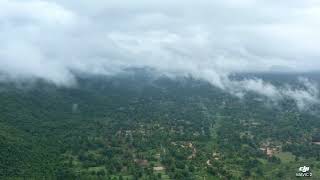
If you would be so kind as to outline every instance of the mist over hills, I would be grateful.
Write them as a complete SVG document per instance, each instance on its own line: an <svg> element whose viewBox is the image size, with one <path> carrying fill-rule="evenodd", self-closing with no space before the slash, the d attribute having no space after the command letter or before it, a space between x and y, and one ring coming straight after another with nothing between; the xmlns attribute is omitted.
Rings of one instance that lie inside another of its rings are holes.
<svg viewBox="0 0 320 180"><path fill-rule="evenodd" d="M316 10L320 4L315 1L302 2L298 1L290 2L290 7L275 1L257 1L253 0L214 2L203 0L195 5L191 1L179 2L164 1L151 3L144 0L140 0L135 3L123 1L114 1L102 2L94 0L90 3L83 1L74 1L66 2L58 0L50 1L31 0L30 2L1 0L0 4L5 10L0 13L1 32L0 55L0 82L17 81L31 81L39 79L61 86L75 86L79 74L116 76L125 73L129 69L151 69L158 77L163 75L175 78L191 77L195 79L206 81L219 88L240 97L248 91L258 93L275 101L286 96L295 99L301 110L310 104L319 103L319 93L315 83L306 79L300 79L301 88L293 87L286 85L280 89L256 76L239 80L230 78L233 74L250 73L283 74L306 74L319 71L320 67L318 50L319 44L318 25L315 20L320 18Z"/></svg>
<svg viewBox="0 0 320 180"><path fill-rule="evenodd" d="M0 0L0 179L48 179L69 180L78 179L147 180L258 179L294 179L299 167L310 167L316 180L320 175L320 35L320 1L316 0L225 0L221 1L207 0L194 1L190 0L163 0L159 1L141 0L67 0Z"/></svg>
<svg viewBox="0 0 320 180"><path fill-rule="evenodd" d="M283 72L290 73L319 71L320 67L319 58L319 27L317 22L319 2L315 1L302 2L297 0L288 2L244 0L237 2L233 0L228 0L221 2L215 2L204 0L195 4L188 0L183 2L172 2L167 0L159 2L151 2L140 0L134 3L127 1L114 1L102 2L95 0L89 3L83 0L66 2L61 0L47 1L32 0L27 2L16 0L2 0L0 4L3 10L0 15L1 31L0 71L2 75L0 80L11 79L25 79L40 78L61 85L68 85L74 83L74 72L79 72L93 74L116 74L128 68L151 68L163 74L169 74L173 76L186 76L190 75L196 78L206 80L220 87L224 86L224 80L229 74L243 72Z"/></svg>
<svg viewBox="0 0 320 180"><path fill-rule="evenodd" d="M216 84L206 80L202 80L194 77L192 74L183 76L170 75L161 73L153 69L147 68L129 68L121 73L118 73L114 75L94 75L86 73L75 73L74 83L71 85L62 87L74 89L75 88L86 88L82 86L90 83L90 81L98 87L103 87L116 84L121 82L116 82L117 80L127 82L127 86L136 89L142 89L146 86L149 86L162 79L170 79L177 82L198 81L204 83L209 83L210 85L219 89L234 96L241 98L249 93L254 93L266 98L269 100L274 102L274 105L285 98L293 99L300 109L301 110L306 110L311 106L319 104L319 73L270 73L235 73L223 78L221 82L223 82L222 86L217 86ZM31 88L42 82L41 84L45 84L50 83L45 80L34 78L36 79L29 79L9 81L4 81L3 84L11 84L23 88ZM54 87L57 85L53 84L51 85ZM84 85L83 82L87 82Z"/></svg>

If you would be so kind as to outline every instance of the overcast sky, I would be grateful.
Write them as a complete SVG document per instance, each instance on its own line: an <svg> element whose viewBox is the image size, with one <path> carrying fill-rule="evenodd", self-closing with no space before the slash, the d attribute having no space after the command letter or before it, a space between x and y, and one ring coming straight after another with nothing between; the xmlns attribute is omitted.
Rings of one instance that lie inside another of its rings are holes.
<svg viewBox="0 0 320 180"><path fill-rule="evenodd" d="M320 70L320 0L199 0L195 1L189 0L160 0L156 1L144 0L50 0L0 0L0 71L2 79L6 78L16 79L41 78L57 84L67 84L72 82L74 78L72 72L76 71L92 73L114 74L128 67L149 67L161 72L180 76L189 75L212 82L214 85L224 88L226 83L223 79L231 72L277 72L315 71Z"/></svg>

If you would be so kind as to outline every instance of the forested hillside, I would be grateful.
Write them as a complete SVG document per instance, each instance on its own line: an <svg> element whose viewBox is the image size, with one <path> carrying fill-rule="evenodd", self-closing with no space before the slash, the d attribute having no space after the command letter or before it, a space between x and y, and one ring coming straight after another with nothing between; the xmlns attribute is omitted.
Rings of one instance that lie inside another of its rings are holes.
<svg viewBox="0 0 320 180"><path fill-rule="evenodd" d="M61 87L39 81L31 83L2 83L0 93L0 177L7 179L25 178L30 179L148 179L253 179L292 179L300 166L309 165L315 177L320 177L320 129L319 106L315 105L306 110L299 110L292 99L285 99L275 103L258 94L248 93L241 99L207 83L189 78L183 79L153 78L137 75L133 77L122 76L118 77L79 77L77 86ZM272 77L267 77L272 81Z"/></svg>

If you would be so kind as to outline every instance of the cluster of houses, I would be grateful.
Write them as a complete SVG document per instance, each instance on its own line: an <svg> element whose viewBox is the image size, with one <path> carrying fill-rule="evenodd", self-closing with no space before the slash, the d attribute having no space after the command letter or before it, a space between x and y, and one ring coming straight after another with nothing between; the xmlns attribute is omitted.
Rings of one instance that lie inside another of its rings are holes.
<svg viewBox="0 0 320 180"><path fill-rule="evenodd" d="M269 142L265 143L264 144L259 149L264 152L267 156L271 157L275 154L280 152L281 148L281 146L277 145L277 146L269 144L271 143Z"/></svg>

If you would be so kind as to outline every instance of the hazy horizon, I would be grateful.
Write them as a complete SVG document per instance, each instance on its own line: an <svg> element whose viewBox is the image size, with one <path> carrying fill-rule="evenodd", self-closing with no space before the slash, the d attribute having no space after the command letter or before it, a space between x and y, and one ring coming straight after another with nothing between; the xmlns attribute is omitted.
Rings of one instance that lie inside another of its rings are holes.
<svg viewBox="0 0 320 180"><path fill-rule="evenodd" d="M310 101L319 101L317 83L305 78L301 84L308 85L307 90L296 89L289 86L284 89L279 89L273 85L258 78L250 78L240 81L231 80L230 75L236 73L306 73L320 70L319 52L320 40L319 33L320 29L319 18L320 1L278 1L236 0L217 1L201 0L196 3L188 0L184 1L164 1L152 2L144 0L133 1L91 1L31 0L27 1L15 0L0 0L0 5L3 9L0 13L0 80L5 81L27 80L37 78L62 86L71 86L76 84L75 73L115 75L129 68L151 68L160 74L164 74L172 77L191 77L207 81L213 85L239 96L246 91L253 91L274 99L287 95Z"/></svg>

